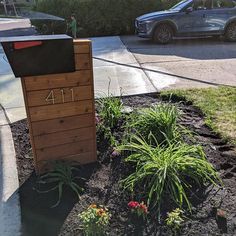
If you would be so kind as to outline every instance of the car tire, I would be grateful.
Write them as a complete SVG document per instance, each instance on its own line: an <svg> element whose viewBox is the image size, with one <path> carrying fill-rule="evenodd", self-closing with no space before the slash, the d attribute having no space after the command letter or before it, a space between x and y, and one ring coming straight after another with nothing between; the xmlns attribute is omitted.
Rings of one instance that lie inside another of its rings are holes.
<svg viewBox="0 0 236 236"><path fill-rule="evenodd" d="M154 32L153 37L153 41L157 43L163 44L167 44L171 42L173 38L174 33L172 27L167 24L160 24L162 25L158 25Z"/></svg>
<svg viewBox="0 0 236 236"><path fill-rule="evenodd" d="M236 42L236 22L232 22L234 23L230 23L227 28L225 34L225 39L230 42Z"/></svg>

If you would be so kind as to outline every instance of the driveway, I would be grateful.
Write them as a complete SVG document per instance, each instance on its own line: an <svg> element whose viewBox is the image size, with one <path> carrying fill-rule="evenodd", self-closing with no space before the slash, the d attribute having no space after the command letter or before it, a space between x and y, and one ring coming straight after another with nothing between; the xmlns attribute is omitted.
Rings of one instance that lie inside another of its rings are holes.
<svg viewBox="0 0 236 236"><path fill-rule="evenodd" d="M211 38L199 39L190 39L176 40L172 43L168 45L160 45L152 43L150 40L140 38L133 36L123 36L121 39L125 46L133 55L139 64L147 74L156 74L157 79L153 81L158 90L158 84L164 82L162 78L165 75L166 82L172 78L176 80L172 83L162 88L163 89L178 88L187 88L206 87L220 85L229 85L236 86L236 43L228 43L223 41L223 40Z"/></svg>
<svg viewBox="0 0 236 236"><path fill-rule="evenodd" d="M193 88L214 86L221 85L229 85L236 86L236 43L227 43L219 40L211 39L203 39L179 40L167 45L161 45L153 44L150 40L142 39L132 36L117 37L106 37L92 38L93 48L93 54L95 93L96 97L102 96L108 92L116 96L141 94L155 92L165 89L182 88ZM26 117L20 80L15 78L0 46L0 103L5 110L9 120L12 122L22 119Z"/></svg>

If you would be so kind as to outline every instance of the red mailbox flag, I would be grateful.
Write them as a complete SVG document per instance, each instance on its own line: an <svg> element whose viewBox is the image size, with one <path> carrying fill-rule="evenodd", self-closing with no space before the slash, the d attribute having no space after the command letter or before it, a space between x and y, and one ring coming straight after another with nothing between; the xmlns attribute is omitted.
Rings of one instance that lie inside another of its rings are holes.
<svg viewBox="0 0 236 236"><path fill-rule="evenodd" d="M14 42L14 49L17 50L28 48L29 48L42 45L42 41L30 41L26 42Z"/></svg>

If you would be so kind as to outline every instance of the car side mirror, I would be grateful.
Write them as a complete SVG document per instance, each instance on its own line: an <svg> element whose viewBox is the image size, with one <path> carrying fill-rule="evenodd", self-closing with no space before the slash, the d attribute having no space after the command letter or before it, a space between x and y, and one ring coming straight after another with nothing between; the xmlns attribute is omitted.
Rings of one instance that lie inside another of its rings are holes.
<svg viewBox="0 0 236 236"><path fill-rule="evenodd" d="M190 13L193 12L193 7L188 7L185 11L186 13Z"/></svg>

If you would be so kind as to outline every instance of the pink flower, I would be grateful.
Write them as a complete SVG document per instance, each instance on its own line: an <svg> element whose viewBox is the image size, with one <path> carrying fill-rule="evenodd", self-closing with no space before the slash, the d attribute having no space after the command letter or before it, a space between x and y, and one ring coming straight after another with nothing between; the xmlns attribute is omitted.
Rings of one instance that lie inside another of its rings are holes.
<svg viewBox="0 0 236 236"><path fill-rule="evenodd" d="M95 116L95 120L96 124L98 124L102 121L101 120L98 114L96 112Z"/></svg>
<svg viewBox="0 0 236 236"><path fill-rule="evenodd" d="M113 151L111 155L114 157L116 157L120 156L120 152L118 150L114 149L113 150Z"/></svg>

